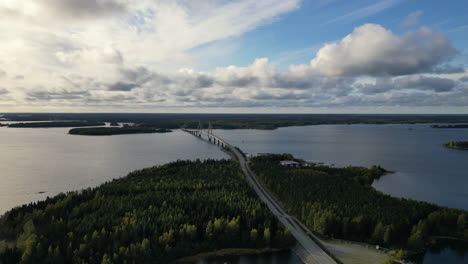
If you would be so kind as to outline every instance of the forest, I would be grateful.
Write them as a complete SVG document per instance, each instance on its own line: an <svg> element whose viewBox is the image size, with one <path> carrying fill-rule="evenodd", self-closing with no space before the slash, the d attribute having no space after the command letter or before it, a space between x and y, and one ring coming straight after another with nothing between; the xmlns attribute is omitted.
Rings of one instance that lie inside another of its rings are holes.
<svg viewBox="0 0 468 264"><path fill-rule="evenodd" d="M457 125L433 125L430 127L435 128L468 128L468 124L461 124Z"/></svg>
<svg viewBox="0 0 468 264"><path fill-rule="evenodd" d="M388 247L415 249L423 249L433 236L446 236L463 239L468 239L468 212L460 210L447 208L424 202L408 199L391 197L378 191L371 186L372 182L388 172L377 165L370 168L356 167L334 168L316 164L299 168L292 168L280 166L278 161L294 159L290 154L259 156L252 159L251 168L284 205L289 213L296 216L312 230L323 237L344 239L375 244Z"/></svg>
<svg viewBox="0 0 468 264"><path fill-rule="evenodd" d="M468 141L452 141L445 144L445 146L449 148L460 149L468 150Z"/></svg>
<svg viewBox="0 0 468 264"><path fill-rule="evenodd" d="M13 113L4 113L2 118L6 121L57 121L76 120L92 122L104 122L133 123L146 126L170 129L187 128L197 128L200 120L203 127L208 128L208 122L212 123L213 128L218 129L275 129L280 127L328 124L404 124L427 123L468 123L468 115L387 115L383 114L379 115L375 114L213 114L174 114L169 113L163 114L123 113L33 113L23 114Z"/></svg>
<svg viewBox="0 0 468 264"><path fill-rule="evenodd" d="M43 122L21 123L17 123L9 124L8 127L17 128L48 128L67 127L78 127L99 126L103 126L106 124L103 122L93 122L81 121L77 121L69 122L62 121L58 122Z"/></svg>
<svg viewBox="0 0 468 264"><path fill-rule="evenodd" d="M235 162L226 160L215 160L198 161L178 161L161 166L144 169L132 172L123 178L117 179L97 187L55 196L42 201L15 208L4 214L0 219L0 263L170 263L182 257L225 248L288 248L295 242L288 230L284 228L257 197Z"/></svg>
<svg viewBox="0 0 468 264"><path fill-rule="evenodd" d="M154 133L167 133L172 131L168 129L160 129L151 127L131 126L124 126L122 127L103 127L81 128L76 128L69 130L69 134L77 135L102 136L112 135L127 134Z"/></svg>

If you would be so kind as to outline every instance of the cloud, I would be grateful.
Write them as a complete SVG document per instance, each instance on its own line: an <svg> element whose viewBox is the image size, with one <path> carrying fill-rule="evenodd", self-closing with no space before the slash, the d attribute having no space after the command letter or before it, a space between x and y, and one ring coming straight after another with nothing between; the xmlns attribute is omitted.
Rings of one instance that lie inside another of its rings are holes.
<svg viewBox="0 0 468 264"><path fill-rule="evenodd" d="M194 50L205 47L212 54L222 58L226 51L221 43L240 43L237 37L262 25L274 21L281 15L298 8L300 0L263 0L214 1L92 0L77 1L67 0L13 1L6 8L0 0L0 54L9 54L1 57L0 68L8 70L8 78L2 78L2 86L9 88L3 102L22 107L45 107L90 109L143 110L188 108L289 107L316 107L366 105L390 105L431 104L450 103L461 105L466 99L467 90L462 87L462 80L446 81L440 74L459 73L465 70L449 61L457 53L443 34L424 28L398 36L378 25L363 25L338 42L285 54L277 60L287 61L317 51L317 56L306 65L292 65L286 70L280 70L267 58L256 58L250 65L219 67L209 73L196 70L197 61L207 58L194 56ZM394 5L400 1L383 1L344 16L336 21L349 21L369 16ZM14 76L23 76L19 82ZM432 73L426 77L420 73Z"/></svg>
<svg viewBox="0 0 468 264"><path fill-rule="evenodd" d="M75 100L84 99L86 95L90 94L86 91L72 91L64 89L56 89L48 90L44 88L40 88L37 90L30 91L26 93L28 100L37 101L37 100L41 101L58 100Z"/></svg>
<svg viewBox="0 0 468 264"><path fill-rule="evenodd" d="M435 67L434 67L432 71L431 71L432 73L441 74L448 74L459 73L463 73L465 72L465 68L461 65L460 66L448 65L443 65Z"/></svg>
<svg viewBox="0 0 468 264"><path fill-rule="evenodd" d="M135 83L131 83L117 82L117 83L110 85L109 90L112 91L129 91L133 89L134 88L138 87L139 85Z"/></svg>
<svg viewBox="0 0 468 264"><path fill-rule="evenodd" d="M418 75L419 76L411 76L399 78L394 81L395 87L398 89L409 89L424 90L428 90L436 92L447 92L453 90L456 84L454 80L443 78L422 76Z"/></svg>
<svg viewBox="0 0 468 264"><path fill-rule="evenodd" d="M127 67L119 69L116 81L106 85L92 79L75 76L61 77L62 82L57 82L58 88L41 88L27 91L25 100L30 104L46 101L48 105L93 105L97 107L127 107L131 105L150 109L155 106L164 107L200 107L204 108L221 107L235 108L240 107L341 107L387 105L410 105L410 101L424 99L425 103L413 102L419 105L437 105L441 103L433 98L437 93L444 102L460 104L466 97L466 91L461 84L463 80L453 80L434 76L414 75L395 77L374 77L375 82L355 76L336 76L318 75L311 67L306 65L292 67L286 71L281 71L274 68L267 58L259 58L246 67L231 66L218 68L212 73L198 72L192 69L182 69L174 73L155 72L143 66L133 68Z"/></svg>
<svg viewBox="0 0 468 264"><path fill-rule="evenodd" d="M420 75L411 75L413 76L408 76L396 78L392 79L387 77L376 78L375 83L357 84L354 87L359 91L365 94L375 94L382 93L399 90L407 90L430 91L437 93L448 92L454 90L457 84L457 82L451 79L445 78L435 77L431 77Z"/></svg>
<svg viewBox="0 0 468 264"><path fill-rule="evenodd" d="M412 26L419 24L419 20L421 16L423 13L423 11L419 10L416 11L411 13L406 16L400 23L401 26L409 27Z"/></svg>
<svg viewBox="0 0 468 264"><path fill-rule="evenodd" d="M96 18L125 13L130 2L125 0L78 0L80 1L72 0L32 0L28 1L6 1L2 7L0 4L0 10L12 16L34 16L38 14L46 14L45 19L50 19L51 17L58 17L62 19L73 19Z"/></svg>
<svg viewBox="0 0 468 264"><path fill-rule="evenodd" d="M422 28L418 30L409 32L400 36L396 35L379 25L373 24L365 24L365 25L355 28L353 32L338 42L327 44L317 52L316 58L311 61L311 67L320 73L332 76L357 76L361 75L378 76L391 76L406 75L425 72L429 72L439 64L449 60L459 53L450 43L444 34L439 32L434 32L426 28Z"/></svg>
<svg viewBox="0 0 468 264"><path fill-rule="evenodd" d="M374 94L383 93L391 90L395 88L392 79L388 77L380 77L382 78L377 78L375 79L375 83L363 83L365 84L360 83L356 84L355 87L359 92L366 94Z"/></svg>
<svg viewBox="0 0 468 264"><path fill-rule="evenodd" d="M324 25L333 23L340 22L352 21L361 19L374 15L394 6L401 2L401 0L384 0L373 4L353 11L346 14L333 19L324 23Z"/></svg>
<svg viewBox="0 0 468 264"><path fill-rule="evenodd" d="M464 76L464 77L459 78L459 81L464 82L468 82L468 76Z"/></svg>
<svg viewBox="0 0 468 264"><path fill-rule="evenodd" d="M9 91L7 89L3 88L0 87L0 95L4 95L9 93Z"/></svg>

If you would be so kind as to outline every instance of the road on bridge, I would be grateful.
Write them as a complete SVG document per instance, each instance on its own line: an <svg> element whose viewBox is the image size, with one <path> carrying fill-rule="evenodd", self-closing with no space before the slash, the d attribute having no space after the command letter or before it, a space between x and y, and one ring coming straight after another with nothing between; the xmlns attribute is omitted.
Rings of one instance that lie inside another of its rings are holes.
<svg viewBox="0 0 468 264"><path fill-rule="evenodd" d="M242 171L248 180L252 185L255 191L259 195L260 199L264 201L271 211L284 226L291 228L291 233L302 247L308 254L301 254L301 258L305 263L322 264L337 264L337 262L324 251L315 241L311 239L312 234L306 234L304 229L300 225L297 219L287 214L278 203L265 189L261 184L256 176L250 169L248 163L243 154L240 150L219 137L205 131L200 131L207 135L224 143L224 144L236 158L239 162ZM190 130L185 130L185 131L193 134Z"/></svg>

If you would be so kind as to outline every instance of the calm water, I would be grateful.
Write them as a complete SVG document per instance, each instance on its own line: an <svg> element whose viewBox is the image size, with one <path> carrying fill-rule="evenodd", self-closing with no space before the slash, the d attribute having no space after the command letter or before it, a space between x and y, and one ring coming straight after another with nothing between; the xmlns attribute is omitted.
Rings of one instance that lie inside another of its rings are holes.
<svg viewBox="0 0 468 264"><path fill-rule="evenodd" d="M397 172L384 177L373 185L378 189L394 196L407 197L431 202L446 206L468 210L468 151L450 149L443 147L443 143L454 140L468 140L468 129L433 129L426 125L322 125L318 126L281 128L273 131L253 130L218 130L214 132L251 155L263 152L280 153L291 153L296 156L311 161L319 161L339 166L356 165L367 166L378 165ZM75 190L97 185L106 181L126 175L130 171L179 159L188 159L223 158L228 156L217 148L181 131L164 134L123 135L102 137L72 136L67 134L68 128L32 129L0 128L0 214L15 206L51 196L61 192ZM231 257L199 262L197 264L233 263L240 264L281 263L291 264L300 263L296 256L290 252L276 253L253 256ZM468 250L462 249L445 248L426 254L423 264L442 263L468 263Z"/></svg>
<svg viewBox="0 0 468 264"><path fill-rule="evenodd" d="M171 133L156 134L121 135L97 137L88 136L68 135L68 128L31 129L27 128L8 128L2 127L0 131L0 214L15 206L45 198L63 192L75 190L98 185L106 181L123 176L134 170L161 164L180 159L190 159L223 158L228 156L216 147L195 138L191 135L177 130Z"/></svg>
<svg viewBox="0 0 468 264"><path fill-rule="evenodd" d="M468 151L450 149L443 146L445 142L455 140L468 140L468 129L437 129L431 128L427 125L322 125L318 126L281 128L273 131L249 130L221 130L213 132L250 154L255 154L264 152L281 153L289 153L309 161L318 161L339 166L355 165L364 166L380 165L389 170L396 171L396 173L387 175L373 185L378 189L394 196L405 197L432 202L441 205L468 210Z"/></svg>
<svg viewBox="0 0 468 264"><path fill-rule="evenodd" d="M443 263L452 264L452 263L459 264L468 264L468 243L459 242L453 241L442 241L437 245L435 245L431 248L428 251L424 256L418 256L411 260L417 263L432 264L439 264Z"/></svg>
<svg viewBox="0 0 468 264"><path fill-rule="evenodd" d="M290 251L285 251L281 252L267 253L255 255L240 256L236 256L218 257L206 260L203 260L192 263L195 264L301 264L303 263L295 254Z"/></svg>

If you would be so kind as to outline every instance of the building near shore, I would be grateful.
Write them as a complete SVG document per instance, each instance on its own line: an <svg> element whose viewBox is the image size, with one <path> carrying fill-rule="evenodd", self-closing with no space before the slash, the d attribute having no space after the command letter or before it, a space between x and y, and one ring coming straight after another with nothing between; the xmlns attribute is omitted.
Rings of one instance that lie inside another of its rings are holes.
<svg viewBox="0 0 468 264"><path fill-rule="evenodd" d="M284 161L280 161L280 165L287 167L300 167L303 165L300 163L295 161L289 160L282 160Z"/></svg>

